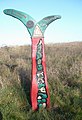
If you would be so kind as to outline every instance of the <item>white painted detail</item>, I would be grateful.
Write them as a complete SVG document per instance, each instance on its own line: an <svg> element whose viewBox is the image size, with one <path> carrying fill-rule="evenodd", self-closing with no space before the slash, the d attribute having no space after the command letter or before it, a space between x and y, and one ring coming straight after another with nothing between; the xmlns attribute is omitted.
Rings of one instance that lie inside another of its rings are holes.
<svg viewBox="0 0 82 120"><path fill-rule="evenodd" d="M38 25L37 25L34 30L33 37L43 37L42 33Z"/></svg>
<svg viewBox="0 0 82 120"><path fill-rule="evenodd" d="M46 93L46 89L43 87L39 89L41 92L42 93Z"/></svg>
<svg viewBox="0 0 82 120"><path fill-rule="evenodd" d="M46 107L46 103L43 103L43 107L45 108Z"/></svg>
<svg viewBox="0 0 82 120"><path fill-rule="evenodd" d="M44 82L43 78L38 78L38 84L44 83Z"/></svg>
<svg viewBox="0 0 82 120"><path fill-rule="evenodd" d="M41 75L41 78L45 78L44 77L43 71L39 73L37 73L37 74L38 79Z"/></svg>
<svg viewBox="0 0 82 120"><path fill-rule="evenodd" d="M38 99L41 99L41 96L38 96Z"/></svg>

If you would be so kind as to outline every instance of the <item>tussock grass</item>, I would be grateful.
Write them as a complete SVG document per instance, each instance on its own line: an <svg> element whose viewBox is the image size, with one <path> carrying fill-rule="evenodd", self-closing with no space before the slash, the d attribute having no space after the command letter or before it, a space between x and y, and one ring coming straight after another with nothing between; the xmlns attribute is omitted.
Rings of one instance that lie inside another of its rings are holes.
<svg viewBox="0 0 82 120"><path fill-rule="evenodd" d="M46 60L47 72L49 86L50 92L51 103L51 107L49 110L40 108L40 110L35 112L31 110L30 94L31 76L31 46L10 47L6 47L0 48L0 120L2 116L4 120L82 120L82 44L81 42L75 43L77 42L73 43L69 43L57 44L45 45Z"/></svg>

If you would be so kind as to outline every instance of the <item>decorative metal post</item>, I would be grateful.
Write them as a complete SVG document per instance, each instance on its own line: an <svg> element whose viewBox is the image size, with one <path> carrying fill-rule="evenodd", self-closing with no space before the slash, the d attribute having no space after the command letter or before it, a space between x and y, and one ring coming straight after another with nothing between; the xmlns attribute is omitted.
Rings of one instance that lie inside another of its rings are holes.
<svg viewBox="0 0 82 120"><path fill-rule="evenodd" d="M32 17L27 14L23 12L18 11L13 9L5 9L4 12L6 14L14 17L18 19L26 26L28 31L30 34L32 42L32 79L31 94L31 98L32 108L33 110L37 110L39 107L43 106L44 108L48 107L49 109L50 105L50 101L49 90L47 80L46 69L46 65L44 49L44 33L46 29L49 24L57 19L59 19L62 17L58 15L49 16L44 18L38 22L36 24L36 22Z"/></svg>

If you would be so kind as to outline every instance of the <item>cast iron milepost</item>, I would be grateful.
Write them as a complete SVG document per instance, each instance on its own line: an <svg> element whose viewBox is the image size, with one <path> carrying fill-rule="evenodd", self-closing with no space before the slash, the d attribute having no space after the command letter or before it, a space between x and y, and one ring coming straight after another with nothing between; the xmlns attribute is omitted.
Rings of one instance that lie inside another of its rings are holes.
<svg viewBox="0 0 82 120"><path fill-rule="evenodd" d="M56 20L61 18L61 16L57 15L49 16L44 18L38 22L36 24L36 21L29 15L23 12L17 10L11 9L5 9L3 12L7 15L13 16L14 17L20 20L26 27L31 37L32 43L32 78L31 93L31 97L32 109L35 110L39 109L40 107L49 108L50 106L50 101L49 90L47 81L46 66L45 56L44 49L44 33L49 24Z"/></svg>

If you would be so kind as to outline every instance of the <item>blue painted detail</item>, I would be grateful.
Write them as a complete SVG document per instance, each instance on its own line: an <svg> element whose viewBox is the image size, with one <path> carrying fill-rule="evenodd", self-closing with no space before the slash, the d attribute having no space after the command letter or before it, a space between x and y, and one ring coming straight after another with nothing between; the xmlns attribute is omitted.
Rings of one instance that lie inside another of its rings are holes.
<svg viewBox="0 0 82 120"><path fill-rule="evenodd" d="M45 84L39 84L38 87L39 89L46 86Z"/></svg>

